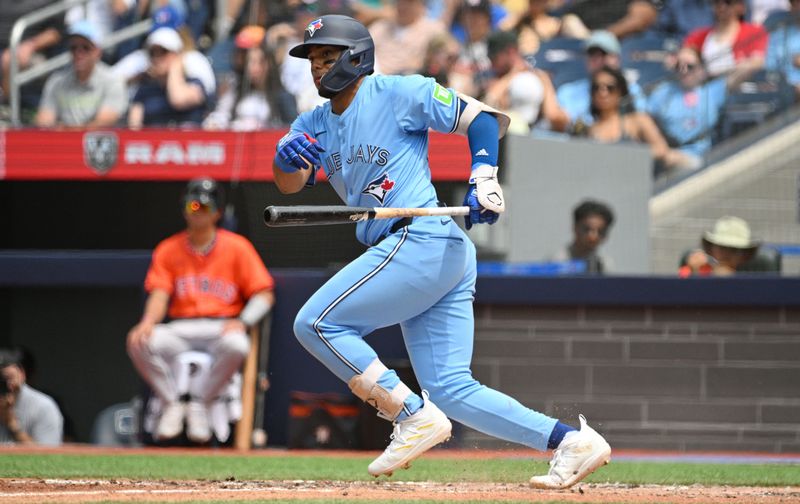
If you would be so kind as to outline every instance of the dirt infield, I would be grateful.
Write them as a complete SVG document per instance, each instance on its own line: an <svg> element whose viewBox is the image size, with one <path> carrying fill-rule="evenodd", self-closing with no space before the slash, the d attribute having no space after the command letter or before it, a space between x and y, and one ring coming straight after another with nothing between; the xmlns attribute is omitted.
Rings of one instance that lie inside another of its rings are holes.
<svg viewBox="0 0 800 504"><path fill-rule="evenodd" d="M549 501L595 503L611 502L628 503L714 504L723 503L764 504L800 502L800 488L775 488L725 487L586 484L568 491L557 492L533 490L522 484L458 483L451 484L374 481L370 482L311 481L163 481L0 479L0 503L71 503L109 501L132 502L194 502L232 500L285 500L318 499L322 501L341 499L359 501L388 500L393 502L426 499L449 501L489 500L539 502Z"/></svg>
<svg viewBox="0 0 800 504"><path fill-rule="evenodd" d="M583 484L570 490L558 492L535 490L522 483L459 483L405 482L383 479L371 481L322 481L190 480L77 479L0 478L0 504L18 503L149 502L194 502L236 500L319 500L323 502L334 500L411 502L424 499L455 502L489 500L499 501L608 503L685 504L753 504L800 503L800 487L758 487L598 484ZM57 448L27 447L4 447L1 451L7 454L71 454L75 455L126 454L154 455L159 454L214 456L240 456L244 454L233 450L156 448L107 448L82 445L68 445ZM531 457L530 451L501 450L497 451L473 450L434 450L425 456L431 458L458 458ZM774 454L728 454L704 454L704 456L732 458L798 462L798 456ZM294 456L324 456L343 457L364 456L365 452L303 450L289 452ZM618 459L672 458L678 454L630 451L619 451ZM254 457L278 457L286 455L286 450L267 449L247 453ZM538 454L534 458L547 459L546 454Z"/></svg>

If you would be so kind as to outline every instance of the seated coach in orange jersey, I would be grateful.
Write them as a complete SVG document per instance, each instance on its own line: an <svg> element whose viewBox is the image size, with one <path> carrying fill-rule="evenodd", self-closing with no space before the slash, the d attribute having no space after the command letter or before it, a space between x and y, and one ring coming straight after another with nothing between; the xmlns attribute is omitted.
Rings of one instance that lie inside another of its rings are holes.
<svg viewBox="0 0 800 504"><path fill-rule="evenodd" d="M208 408L240 367L249 350L247 327L257 324L274 304L273 280L252 244L244 237L217 227L220 216L220 190L214 179L202 178L189 181L183 202L187 229L164 240L155 249L144 286L149 294L141 321L127 333L127 350L135 366L163 403L162 414L154 433L157 440L165 440L177 437L183 432L185 420L187 438L197 443L206 443L211 437ZM202 396L179 397L172 365L178 355L191 350L207 352L213 359L206 383L201 386ZM168 314L170 322L163 323Z"/></svg>

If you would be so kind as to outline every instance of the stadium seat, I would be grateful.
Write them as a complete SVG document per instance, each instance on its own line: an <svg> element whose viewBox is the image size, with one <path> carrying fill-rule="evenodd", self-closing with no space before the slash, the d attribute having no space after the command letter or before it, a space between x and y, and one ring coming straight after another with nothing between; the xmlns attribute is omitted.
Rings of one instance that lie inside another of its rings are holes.
<svg viewBox="0 0 800 504"><path fill-rule="evenodd" d="M642 87L648 89L669 76L670 72L664 65L665 58L679 47L679 42L675 40L654 32L645 32L644 34L627 37L621 42L622 52L622 65L627 78L636 82Z"/></svg>
<svg viewBox="0 0 800 504"><path fill-rule="evenodd" d="M723 140L729 138L746 129L762 122L766 119L790 104L792 99L792 90L785 80L784 76L778 72L762 70L756 73L744 82L739 85L737 89L731 92L727 98L721 114L719 139Z"/></svg>
<svg viewBox="0 0 800 504"><path fill-rule="evenodd" d="M548 72L556 89L562 84L583 78L587 76L585 57L584 42L579 39L558 37L543 43L535 54L528 58L535 67Z"/></svg>

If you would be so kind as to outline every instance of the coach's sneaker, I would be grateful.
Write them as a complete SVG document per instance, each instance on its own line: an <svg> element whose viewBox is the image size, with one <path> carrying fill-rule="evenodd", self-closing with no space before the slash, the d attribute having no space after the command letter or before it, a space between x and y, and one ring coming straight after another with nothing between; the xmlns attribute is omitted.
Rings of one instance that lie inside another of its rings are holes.
<svg viewBox="0 0 800 504"><path fill-rule="evenodd" d="M377 477L383 474L390 476L398 468L408 468L413 460L434 446L450 438L452 425L443 412L429 400L427 391L422 391L423 406L414 414L399 422L395 422L390 444L381 455L368 466L368 470L371 475Z"/></svg>
<svg viewBox="0 0 800 504"><path fill-rule="evenodd" d="M167 440L172 439L180 435L184 428L185 408L185 403L180 401L169 403L164 406L156 430L156 438L160 440Z"/></svg>
<svg viewBox="0 0 800 504"><path fill-rule="evenodd" d="M567 434L556 449L550 464L550 469L547 475L535 476L530 479L530 485L535 488L546 489L566 489L577 483L600 467L609 463L611 451L610 446L600 434L587 425L585 417L580 415L580 431L573 431Z"/></svg>
<svg viewBox="0 0 800 504"><path fill-rule="evenodd" d="M203 402L193 400L188 403L186 416L187 430L187 438L193 442L202 444L208 442L211 437L211 431L209 419L209 410Z"/></svg>

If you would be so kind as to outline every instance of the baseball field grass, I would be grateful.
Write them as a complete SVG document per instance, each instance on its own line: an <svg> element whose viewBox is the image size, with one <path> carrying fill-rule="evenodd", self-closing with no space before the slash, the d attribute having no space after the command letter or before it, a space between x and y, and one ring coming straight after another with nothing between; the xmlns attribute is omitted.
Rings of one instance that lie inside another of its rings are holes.
<svg viewBox="0 0 800 504"><path fill-rule="evenodd" d="M30 478L114 478L202 480L329 480L370 481L375 480L365 470L372 456L311 456L287 453L263 457L224 455L217 456L199 455L141 454L121 455L27 454L0 455L0 473L5 477ZM590 482L615 482L629 484L697 484L747 486L800 486L800 464L716 464L616 461L586 479ZM469 482L485 481L507 483L526 481L532 474L547 473L547 461L521 458L490 458L484 460L472 457L459 459L422 458L413 463L413 470L396 472L396 477L404 481Z"/></svg>
<svg viewBox="0 0 800 504"><path fill-rule="evenodd" d="M367 474L366 467L375 454L354 452L310 453L274 450L248 455L226 450L178 451L174 454L164 450L150 452L146 450L99 452L0 452L0 502L189 502L350 503L364 501L380 503L399 502L535 502L670 503L743 503L800 502L800 464L796 460L778 463L711 463L617 460L593 474L577 489L564 493L538 493L525 485L531 475L547 472L547 460L514 452L504 456L482 456L481 452L437 451L415 462L410 470L398 471L393 477L376 480Z"/></svg>

